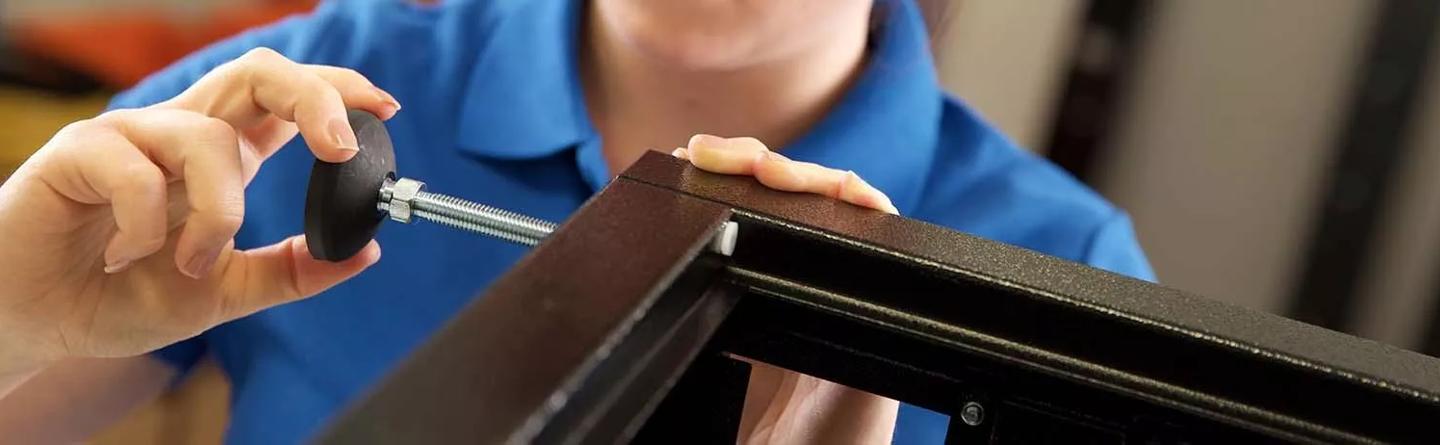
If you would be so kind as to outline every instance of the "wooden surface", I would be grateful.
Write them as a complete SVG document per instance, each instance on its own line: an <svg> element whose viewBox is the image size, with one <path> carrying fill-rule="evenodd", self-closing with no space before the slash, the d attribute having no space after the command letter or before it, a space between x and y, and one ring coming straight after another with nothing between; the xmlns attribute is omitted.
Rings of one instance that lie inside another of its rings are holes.
<svg viewBox="0 0 1440 445"><path fill-rule="evenodd" d="M171 391L149 404L137 410L93 439L91 443L95 445L191 444L197 445L221 444L228 417L229 382L214 361L207 361L198 365L186 379Z"/></svg>
<svg viewBox="0 0 1440 445"><path fill-rule="evenodd" d="M65 97L53 96L7 86L0 86L0 178L6 177L25 159L48 140L53 134L67 123L93 116L103 109L108 98L102 95L78 97Z"/></svg>

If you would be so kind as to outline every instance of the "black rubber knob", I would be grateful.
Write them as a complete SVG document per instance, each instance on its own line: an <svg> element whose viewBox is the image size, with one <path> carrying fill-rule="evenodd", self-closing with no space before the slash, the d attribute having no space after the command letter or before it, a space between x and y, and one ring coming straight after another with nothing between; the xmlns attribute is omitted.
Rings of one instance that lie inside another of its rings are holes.
<svg viewBox="0 0 1440 445"><path fill-rule="evenodd" d="M351 160L341 163L332 163L316 160L311 170L306 201L304 229L312 258L335 262L350 258L370 241L385 218L377 208L380 188L387 177L394 177L395 163L392 142L382 120L365 111L351 110L348 115L349 122L356 134L360 150Z"/></svg>

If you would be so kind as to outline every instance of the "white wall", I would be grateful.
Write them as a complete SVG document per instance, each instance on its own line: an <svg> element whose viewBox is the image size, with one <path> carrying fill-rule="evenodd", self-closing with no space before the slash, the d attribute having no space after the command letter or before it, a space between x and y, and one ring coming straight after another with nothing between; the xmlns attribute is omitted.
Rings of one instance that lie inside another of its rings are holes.
<svg viewBox="0 0 1440 445"><path fill-rule="evenodd" d="M1101 165L1100 190L1132 213L1141 239L1163 283L1214 298L1268 311L1284 311L1310 228L1310 220L1347 98L1353 66L1361 52L1375 2L1360 0L1234 0L1212 1L1168 0L1154 3L1150 26L1111 148L1113 156Z"/></svg>
<svg viewBox="0 0 1440 445"><path fill-rule="evenodd" d="M940 78L945 87L974 107L987 119L1022 146L1042 151L1049 129L1078 26L1087 3L1083 0L958 0L935 48Z"/></svg>
<svg viewBox="0 0 1440 445"><path fill-rule="evenodd" d="M1393 193L1385 203L1377 230L1372 261L1362 276L1357 292L1367 299L1358 308L1356 328L1361 335L1404 347L1419 347L1431 315L1438 309L1436 300L1440 275L1440 202L1440 124L1440 69L1433 61L1440 61L1440 45L1431 54L1432 65L1424 98L1418 103L1411 124L1411 150L1398 167L1391 186Z"/></svg>

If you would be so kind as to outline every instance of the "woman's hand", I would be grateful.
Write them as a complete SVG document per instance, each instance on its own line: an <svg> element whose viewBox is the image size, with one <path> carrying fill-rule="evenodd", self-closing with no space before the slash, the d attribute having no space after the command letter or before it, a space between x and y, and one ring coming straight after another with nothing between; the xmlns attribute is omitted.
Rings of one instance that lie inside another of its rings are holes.
<svg viewBox="0 0 1440 445"><path fill-rule="evenodd" d="M753 176L764 185L777 190L818 194L854 204L894 214L899 213L887 196L860 178L853 172L829 168L812 163L794 161L770 150L757 139L748 137L726 138L702 134L692 137L686 147L676 148L672 154L677 157L688 160L698 168L715 173Z"/></svg>
<svg viewBox="0 0 1440 445"><path fill-rule="evenodd" d="M823 380L752 361L752 369L739 436L740 442L763 444L775 443L858 444L887 443L891 440L899 402ZM896 214L898 210L884 194L851 172L791 160L771 151L755 138L723 138L707 135L698 135L691 138L687 147L674 149L673 155L688 160L698 168L716 173L754 176L762 184L777 190L820 194L861 206Z"/></svg>
<svg viewBox="0 0 1440 445"><path fill-rule="evenodd" d="M244 189L262 163L298 133L319 159L336 162L351 158L359 147L345 115L348 108L365 109L388 120L400 107L392 97L352 70L324 66L300 65L269 49L257 49L210 72L178 97L147 108L114 111L65 127L0 187L0 397L30 373L58 359L73 357L107 357L139 355L194 335L213 326L271 306L313 295L360 272L379 258L379 247L372 243L351 259L336 265L311 259L301 235L248 252L234 249L233 240L244 216Z"/></svg>

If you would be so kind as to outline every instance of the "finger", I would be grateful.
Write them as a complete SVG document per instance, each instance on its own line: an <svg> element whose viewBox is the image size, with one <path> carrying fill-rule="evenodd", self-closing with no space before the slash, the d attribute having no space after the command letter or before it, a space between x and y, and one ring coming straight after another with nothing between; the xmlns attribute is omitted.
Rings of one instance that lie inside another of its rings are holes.
<svg viewBox="0 0 1440 445"><path fill-rule="evenodd" d="M839 199L851 176L848 172L824 167L816 164L791 160L777 153L772 152L764 155L754 166L754 174L762 183L771 188L784 191L809 193L823 195Z"/></svg>
<svg viewBox="0 0 1440 445"><path fill-rule="evenodd" d="M723 138L702 134L693 136L686 147L690 162L700 169L716 173L745 175L752 174L755 163L759 161L764 154L769 152L768 148L758 140L753 138Z"/></svg>
<svg viewBox="0 0 1440 445"><path fill-rule="evenodd" d="M816 164L793 161L771 151L754 164L753 173L760 182L768 187L783 191L800 192L824 195L857 205L894 214L899 213L887 196L866 182L853 172L827 168Z"/></svg>
<svg viewBox="0 0 1440 445"><path fill-rule="evenodd" d="M854 204L891 213L898 213L892 202L881 192L851 172L826 168L815 164L795 162L769 150L763 143L753 138L723 138L707 135L696 135L691 139L688 147L674 151L673 155L689 160L700 169L717 173L755 175L763 184L779 190L821 194Z"/></svg>
<svg viewBox="0 0 1440 445"><path fill-rule="evenodd" d="M367 105L374 108L364 108L383 120L389 120L401 109L401 105L393 95L375 85L367 77L352 69L334 66L318 65L302 65L307 69L335 87L347 107L356 108Z"/></svg>
<svg viewBox="0 0 1440 445"><path fill-rule="evenodd" d="M352 257L340 262L321 261L310 257L304 235L297 235L272 245L247 251L238 251L230 258L224 270L222 298L226 298L224 318L228 320L242 317L266 308L312 296L356 275L380 259L380 246L373 240Z"/></svg>
<svg viewBox="0 0 1440 445"><path fill-rule="evenodd" d="M248 90L252 92L254 105L284 120L296 123L300 133L317 158L331 162L347 161L358 149L357 139L346 115L346 104L336 87L298 64L271 50L257 49L238 59L243 77L249 81Z"/></svg>
<svg viewBox="0 0 1440 445"><path fill-rule="evenodd" d="M847 171L847 177L842 183L837 194L840 200L856 205L886 212L892 214L899 214L898 210L885 194L864 180L852 171Z"/></svg>
<svg viewBox="0 0 1440 445"><path fill-rule="evenodd" d="M91 204L109 203L117 229L104 250L105 271L111 273L122 271L130 264L156 252L164 246L166 238L166 181L163 171L118 132L108 130L91 133L97 136L87 140L80 150L73 151L80 175L80 181L64 181L82 190L60 190L72 199Z"/></svg>
<svg viewBox="0 0 1440 445"><path fill-rule="evenodd" d="M104 256L106 273L114 273L124 270L133 262L148 257L163 248L166 240L166 199L164 174L158 168L133 150L124 150L127 165L114 168L118 173L127 177L122 182L112 185L110 197L112 212L116 222L117 232L107 244ZM129 159L136 156L142 159Z"/></svg>
<svg viewBox="0 0 1440 445"><path fill-rule="evenodd" d="M242 136L240 140L245 182L248 186L250 181L258 172L260 165L286 143L293 139L298 133L298 129L294 123L279 118L272 115L261 122L251 127L237 130Z"/></svg>
<svg viewBox="0 0 1440 445"><path fill-rule="evenodd" d="M167 104L199 112L230 122L234 128L247 129L262 123L271 115L296 124L300 133L316 157L329 162L341 162L349 159L359 147L346 115L347 108L360 108L377 115L394 115L385 95L380 95L369 81L357 82L347 74L332 70L311 69L294 62L268 48L258 48L206 75L194 86ZM262 160L280 145L260 147ZM335 79L339 84L332 84L327 78Z"/></svg>
<svg viewBox="0 0 1440 445"><path fill-rule="evenodd" d="M186 111L157 109L128 113L119 122L123 133L145 154L170 173L171 177L183 179L188 208L183 229L176 243L175 264L181 272L193 278L204 276L237 233L243 221L244 211L244 166L236 132L225 121Z"/></svg>

